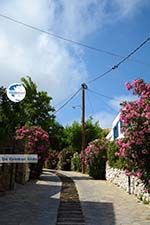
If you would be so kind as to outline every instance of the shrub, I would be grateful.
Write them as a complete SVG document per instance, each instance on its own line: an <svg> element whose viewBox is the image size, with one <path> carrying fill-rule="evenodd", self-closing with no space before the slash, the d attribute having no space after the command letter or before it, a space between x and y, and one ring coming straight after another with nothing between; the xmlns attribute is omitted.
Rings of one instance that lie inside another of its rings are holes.
<svg viewBox="0 0 150 225"><path fill-rule="evenodd" d="M105 179L105 173L106 161L104 160L100 157L94 157L91 164L89 165L89 169L88 174L95 179Z"/></svg>
<svg viewBox="0 0 150 225"><path fill-rule="evenodd" d="M73 171L77 171L80 172L81 170L81 161L80 156L78 152L74 153L72 158L71 161L71 168Z"/></svg>
<svg viewBox="0 0 150 225"><path fill-rule="evenodd" d="M119 159L115 154L118 152L119 148L115 141L110 141L108 144L107 155L109 166L114 168L123 169L125 168L125 162L124 158L120 157Z"/></svg>
<svg viewBox="0 0 150 225"><path fill-rule="evenodd" d="M124 134L124 138L118 140L117 143L119 147L119 151L117 153L118 157L123 157L126 162L126 173L129 175L133 175L138 177L144 182L146 190L150 192L150 84L145 83L142 79L138 80L135 80L131 83L126 83L127 90L133 89L133 93L139 97L137 100L130 102L126 102L122 103L122 107L120 117L121 122L122 120L122 130Z"/></svg>
<svg viewBox="0 0 150 225"><path fill-rule="evenodd" d="M64 148L59 154L59 157L58 168L62 170L70 171L71 169L71 159L73 156L73 151L72 147L66 147L68 148Z"/></svg>
<svg viewBox="0 0 150 225"><path fill-rule="evenodd" d="M46 161L47 168L52 169L57 169L57 165L59 160L59 152L55 150L50 150L49 153L47 163Z"/></svg>
<svg viewBox="0 0 150 225"><path fill-rule="evenodd" d="M105 171L107 156L107 140L104 138L100 138L102 139L98 139L90 143L88 147L83 151L82 151L80 155L82 162L83 163L85 164L89 175L96 179L105 179Z"/></svg>
<svg viewBox="0 0 150 225"><path fill-rule="evenodd" d="M36 164L30 164L30 178L38 178L40 175L41 174L44 163L48 156L48 151L50 143L49 142L49 137L47 132L45 131L40 127L36 126L33 126L29 127L25 126L16 130L16 138L17 140L21 140L23 141L25 145L26 153L37 154L38 156L38 163Z"/></svg>

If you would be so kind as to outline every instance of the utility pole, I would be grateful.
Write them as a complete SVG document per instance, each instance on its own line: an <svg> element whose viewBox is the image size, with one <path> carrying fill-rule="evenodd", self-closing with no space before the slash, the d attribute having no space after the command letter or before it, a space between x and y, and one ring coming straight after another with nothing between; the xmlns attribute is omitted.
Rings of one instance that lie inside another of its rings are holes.
<svg viewBox="0 0 150 225"><path fill-rule="evenodd" d="M82 150L84 153L85 145L85 90L87 89L87 85L84 83L81 84L82 90ZM85 166L83 162L82 165L82 172L85 173Z"/></svg>

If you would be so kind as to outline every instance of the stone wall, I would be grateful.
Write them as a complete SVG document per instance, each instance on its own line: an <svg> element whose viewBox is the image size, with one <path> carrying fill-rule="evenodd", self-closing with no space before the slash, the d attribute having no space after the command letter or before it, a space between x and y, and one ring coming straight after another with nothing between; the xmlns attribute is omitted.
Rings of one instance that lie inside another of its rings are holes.
<svg viewBox="0 0 150 225"><path fill-rule="evenodd" d="M15 169L15 164L12 169L12 164L5 164L1 166L0 167L0 192L3 192L7 190L14 189L15 183L15 175L14 177Z"/></svg>
<svg viewBox="0 0 150 225"><path fill-rule="evenodd" d="M3 192L9 190L14 189L15 185L15 172L16 166L14 163L13 165L9 163L3 163L5 164L0 164L0 192ZM13 149L13 145L11 141L7 141L9 142L2 144L1 142L0 145L0 154L12 154Z"/></svg>
<svg viewBox="0 0 150 225"><path fill-rule="evenodd" d="M29 164L25 163L17 163L19 164L11 163L3 163L5 164L0 164L0 193L8 190L12 190L15 188L15 184L17 183L24 184L29 180L30 169L29 168ZM25 149L21 142L19 143L18 141L15 145L14 151L12 148L12 143L10 142L8 142L4 144L0 144L0 154L23 154L25 153Z"/></svg>
<svg viewBox="0 0 150 225"><path fill-rule="evenodd" d="M141 180L136 177L132 176L129 177L125 175L125 172L116 168L111 168L107 162L106 169L106 179L116 185L123 189L127 192L135 195L140 199L146 202L150 202L150 194L144 192L144 186Z"/></svg>
<svg viewBox="0 0 150 225"><path fill-rule="evenodd" d="M16 166L16 170L15 179L16 183L23 184L24 184L29 181L30 171L29 164L27 163L18 163Z"/></svg>

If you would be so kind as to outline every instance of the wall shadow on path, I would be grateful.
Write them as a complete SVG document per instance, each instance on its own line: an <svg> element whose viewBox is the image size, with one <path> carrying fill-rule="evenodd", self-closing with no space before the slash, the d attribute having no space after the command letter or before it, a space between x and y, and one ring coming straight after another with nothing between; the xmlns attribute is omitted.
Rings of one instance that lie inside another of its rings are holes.
<svg viewBox="0 0 150 225"><path fill-rule="evenodd" d="M42 175L40 176L39 180L42 180L54 182L60 182L60 180L58 176L56 176L56 174L57 170L48 169L44 168L42 171Z"/></svg>
<svg viewBox="0 0 150 225"><path fill-rule="evenodd" d="M60 192L61 186L56 183L58 179L50 174L42 175L40 179L41 184L33 180L24 185L19 185L15 191L10 191L4 196L0 198L0 224L5 225L55 225L55 222L57 214L57 209L59 205L59 199L54 196ZM46 181L51 181L49 182Z"/></svg>
<svg viewBox="0 0 150 225"><path fill-rule="evenodd" d="M39 179L41 181L45 181L56 182L54 183L60 182L59 178L55 176L52 175L55 174L56 173L52 172L48 173L50 172L44 170L42 173L42 174ZM53 173L53 174L51 174L49 173Z"/></svg>
<svg viewBox="0 0 150 225"><path fill-rule="evenodd" d="M89 176L85 176L83 175L81 176L71 176L71 177L74 181L77 180L93 180L93 178Z"/></svg>
<svg viewBox="0 0 150 225"><path fill-rule="evenodd" d="M114 208L112 202L103 201L99 202L96 201L96 198L93 202L92 199L90 202L90 193L89 191L89 196L85 197L85 201L80 201L81 206L83 214L85 221L85 225L115 225L116 223ZM62 200L63 200L67 199L67 192L70 193L69 196L70 198L71 196L71 203L72 205L76 205L77 203L76 197L74 201L73 190L71 189L75 188L74 186L76 182L74 184L71 180L71 179L75 181L78 180L85 180L89 180L89 182L93 180L92 178L82 175L82 176L74 174L64 173L60 171L60 173L59 175L63 183L64 187L62 195ZM68 203L68 208L69 212L67 210L67 214L69 216L64 218L68 221L70 216L69 214L70 211L71 217L72 219L76 217L71 210L71 208L69 208L69 199L69 197L67 203L66 201L66 206ZM62 202L63 208L65 208L63 204ZM92 188L91 191L91 196L92 194ZM70 221L70 225L72 224Z"/></svg>
<svg viewBox="0 0 150 225"><path fill-rule="evenodd" d="M81 204L83 212L85 219L86 225L115 225L116 223L115 215L114 211L113 204L108 202L97 202L83 201L85 202L81 202Z"/></svg>

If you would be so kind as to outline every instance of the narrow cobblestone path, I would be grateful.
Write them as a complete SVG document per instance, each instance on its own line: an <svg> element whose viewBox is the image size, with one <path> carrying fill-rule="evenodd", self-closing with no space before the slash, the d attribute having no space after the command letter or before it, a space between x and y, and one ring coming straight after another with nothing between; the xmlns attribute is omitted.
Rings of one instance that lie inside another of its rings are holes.
<svg viewBox="0 0 150 225"><path fill-rule="evenodd" d="M45 170L41 176L40 180L36 181L31 181L24 185L19 185L15 191L11 191L0 197L0 225L55 225L57 217L57 212L59 204L61 185L60 179L54 174L48 171L49 170Z"/></svg>
<svg viewBox="0 0 150 225"><path fill-rule="evenodd" d="M58 214L57 221L56 225L85 225L84 217L82 211L77 190L74 183L72 179L63 175L59 173L56 175L58 175L62 182L62 188L60 196L60 205L58 210Z"/></svg>
<svg viewBox="0 0 150 225"><path fill-rule="evenodd" d="M59 178L56 176L54 170L52 174L49 170L44 170L40 179L36 182L30 182L23 186L21 185L14 191L9 192L4 196L0 196L0 225L150 225L150 205L145 205L137 200L136 197L130 195L114 185L113 185L106 181L94 180L87 175L84 175L80 173L72 172L58 171Z"/></svg>
<svg viewBox="0 0 150 225"><path fill-rule="evenodd" d="M87 175L84 175L80 173L72 172L67 172L61 171L59 172L73 179L77 187L83 212L85 219L85 224L88 225L150 225L150 205L145 205L138 200L135 196L130 195L123 190L116 186L106 181L94 180Z"/></svg>

